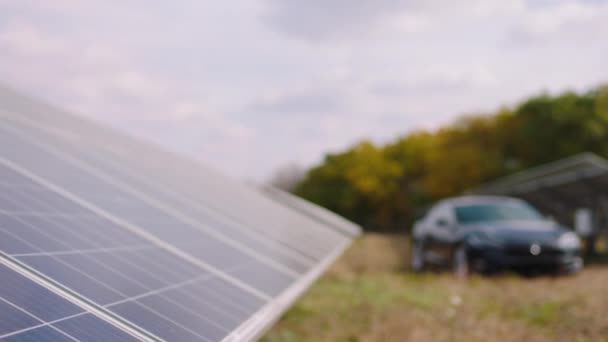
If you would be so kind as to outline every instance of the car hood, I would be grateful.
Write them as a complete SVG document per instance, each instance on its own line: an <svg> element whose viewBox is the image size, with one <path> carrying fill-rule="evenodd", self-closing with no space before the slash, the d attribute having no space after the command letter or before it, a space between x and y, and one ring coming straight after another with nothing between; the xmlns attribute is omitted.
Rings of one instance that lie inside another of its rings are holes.
<svg viewBox="0 0 608 342"><path fill-rule="evenodd" d="M562 234L568 230L551 221L501 221L499 222L489 222L481 224L469 225L462 226L464 235L468 235L474 233L480 233L485 235L493 241L501 243L528 243L532 242L543 243L550 243L555 241Z"/></svg>

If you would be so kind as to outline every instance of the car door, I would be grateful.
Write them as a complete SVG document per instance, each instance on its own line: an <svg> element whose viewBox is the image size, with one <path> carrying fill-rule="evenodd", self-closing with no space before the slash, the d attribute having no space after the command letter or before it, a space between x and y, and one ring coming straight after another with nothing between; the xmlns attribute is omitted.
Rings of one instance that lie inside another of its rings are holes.
<svg viewBox="0 0 608 342"><path fill-rule="evenodd" d="M441 204L432 209L425 220L425 229L426 231L425 240L426 260L431 263L440 265L445 263L445 253L443 244L444 238L444 230L442 226L445 216L446 206Z"/></svg>
<svg viewBox="0 0 608 342"><path fill-rule="evenodd" d="M451 206L445 204L437 214L435 220L433 236L433 249L441 260L441 264L450 266L453 252L453 247L456 235L457 225Z"/></svg>

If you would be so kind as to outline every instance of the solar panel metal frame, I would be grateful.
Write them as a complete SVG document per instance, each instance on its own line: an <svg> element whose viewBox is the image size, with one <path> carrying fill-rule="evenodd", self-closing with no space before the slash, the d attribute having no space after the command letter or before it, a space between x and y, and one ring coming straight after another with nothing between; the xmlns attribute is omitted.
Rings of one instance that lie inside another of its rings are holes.
<svg viewBox="0 0 608 342"><path fill-rule="evenodd" d="M355 237L361 234L362 230L361 227L326 209L273 186L262 186L260 190L278 203L286 206L292 209L310 217L326 225L335 229L341 233L349 237Z"/></svg>
<svg viewBox="0 0 608 342"><path fill-rule="evenodd" d="M596 213L596 219L608 220L605 214L605 209L608 191L608 160L589 152L585 152L525 170L482 185L468 192L476 194L490 194L516 196L525 199L564 225L569 226L574 225L574 212L580 208L592 208Z"/></svg>
<svg viewBox="0 0 608 342"><path fill-rule="evenodd" d="M543 187L548 187L560 185L567 183L575 183L580 180L593 177L604 173L608 173L608 161L592 153L587 152L525 170L509 176L482 185L470 191L471 193L486 194L514 194L530 192Z"/></svg>

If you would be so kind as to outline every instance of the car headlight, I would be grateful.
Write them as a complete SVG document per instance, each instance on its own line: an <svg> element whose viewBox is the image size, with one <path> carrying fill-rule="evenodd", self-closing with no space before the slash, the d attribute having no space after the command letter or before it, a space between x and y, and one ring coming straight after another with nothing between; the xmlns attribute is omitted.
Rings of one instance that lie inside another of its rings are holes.
<svg viewBox="0 0 608 342"><path fill-rule="evenodd" d="M558 238L557 243L557 247L561 249L577 249L580 247L581 243L580 238L575 234L571 232L568 232L563 234Z"/></svg>

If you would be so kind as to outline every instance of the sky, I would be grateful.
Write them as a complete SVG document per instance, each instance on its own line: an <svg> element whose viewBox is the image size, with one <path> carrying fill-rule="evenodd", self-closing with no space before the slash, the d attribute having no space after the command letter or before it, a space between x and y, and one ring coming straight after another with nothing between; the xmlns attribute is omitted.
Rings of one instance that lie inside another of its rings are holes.
<svg viewBox="0 0 608 342"><path fill-rule="evenodd" d="M582 91L608 81L608 0L357 0L233 0L228 2L201 0L158 1L0 0L0 81L74 112L106 123L194 157L237 179L265 183L278 168L293 164L308 167L320 161L326 153L339 151L365 138L380 144L417 129L435 129L466 113L488 112L544 91L559 92L568 89Z"/></svg>

